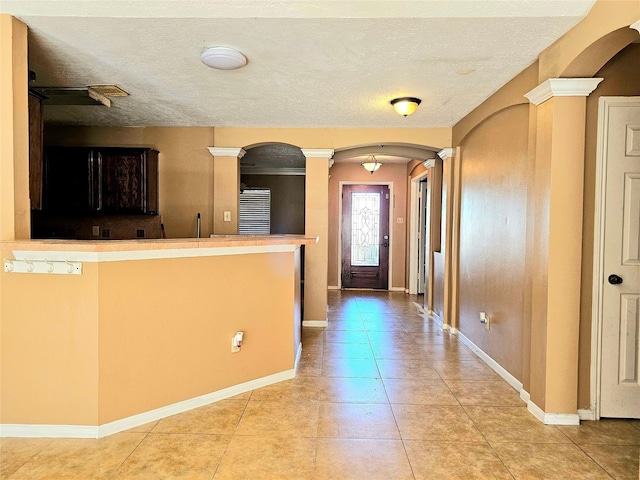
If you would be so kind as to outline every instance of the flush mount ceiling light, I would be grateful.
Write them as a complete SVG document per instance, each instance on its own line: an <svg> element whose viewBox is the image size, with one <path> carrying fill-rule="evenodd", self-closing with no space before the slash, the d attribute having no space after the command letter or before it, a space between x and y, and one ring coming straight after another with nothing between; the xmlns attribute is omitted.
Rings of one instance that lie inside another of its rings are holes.
<svg viewBox="0 0 640 480"><path fill-rule="evenodd" d="M204 64L212 68L222 70L232 70L240 68L247 64L247 59L241 52L229 47L215 46L217 47L211 47L202 52L201 59Z"/></svg>
<svg viewBox="0 0 640 480"><path fill-rule="evenodd" d="M405 117L415 112L415 111L420 104L421 103L421 99L413 97L402 97L391 100L391 104L394 108L398 114L405 116Z"/></svg>
<svg viewBox="0 0 640 480"><path fill-rule="evenodd" d="M380 168L382 164L373 155L368 157L367 158L361 165L363 168L372 174Z"/></svg>

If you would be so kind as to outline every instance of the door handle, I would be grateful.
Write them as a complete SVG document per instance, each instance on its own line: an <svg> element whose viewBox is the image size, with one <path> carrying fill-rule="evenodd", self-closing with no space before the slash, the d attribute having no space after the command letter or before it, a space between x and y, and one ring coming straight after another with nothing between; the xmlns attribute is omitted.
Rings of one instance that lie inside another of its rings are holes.
<svg viewBox="0 0 640 480"><path fill-rule="evenodd" d="M619 276L615 274L611 274L608 278L608 282L613 285L618 285L623 283L623 279Z"/></svg>

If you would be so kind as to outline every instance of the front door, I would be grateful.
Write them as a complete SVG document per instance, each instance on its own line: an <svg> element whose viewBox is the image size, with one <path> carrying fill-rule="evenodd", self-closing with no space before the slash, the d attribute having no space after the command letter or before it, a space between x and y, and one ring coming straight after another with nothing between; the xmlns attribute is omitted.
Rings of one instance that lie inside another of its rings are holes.
<svg viewBox="0 0 640 480"><path fill-rule="evenodd" d="M607 417L640 418L640 162L640 98L604 98L600 99L600 109L606 108L604 129L603 170L605 175L604 208L604 218L602 298L602 343L600 416Z"/></svg>
<svg viewBox="0 0 640 480"><path fill-rule="evenodd" d="M389 187L385 185L344 185L342 192L342 241L341 282L343 288L359 288L388 289L389 247Z"/></svg>

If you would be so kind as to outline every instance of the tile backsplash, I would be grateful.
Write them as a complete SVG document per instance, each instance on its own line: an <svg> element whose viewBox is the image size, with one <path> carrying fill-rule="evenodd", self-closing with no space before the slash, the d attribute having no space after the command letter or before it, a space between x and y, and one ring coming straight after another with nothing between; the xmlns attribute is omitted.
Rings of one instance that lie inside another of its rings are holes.
<svg viewBox="0 0 640 480"><path fill-rule="evenodd" d="M80 216L46 213L38 211L32 211L32 239L54 239L103 240L113 239L118 240L148 238L161 238L161 215L96 215Z"/></svg>

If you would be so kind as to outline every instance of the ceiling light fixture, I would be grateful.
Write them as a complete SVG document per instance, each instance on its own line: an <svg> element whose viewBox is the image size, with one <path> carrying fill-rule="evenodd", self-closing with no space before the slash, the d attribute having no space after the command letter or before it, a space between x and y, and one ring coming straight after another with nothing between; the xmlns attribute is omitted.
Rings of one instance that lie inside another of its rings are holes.
<svg viewBox="0 0 640 480"><path fill-rule="evenodd" d="M239 51L229 47L218 46L207 48L201 55L201 59L204 64L212 68L220 70L232 70L244 67L247 63L246 57Z"/></svg>
<svg viewBox="0 0 640 480"><path fill-rule="evenodd" d="M367 158L361 165L363 168L372 174L379 169L382 165L382 163L377 160L375 156L372 155L368 157Z"/></svg>
<svg viewBox="0 0 640 480"><path fill-rule="evenodd" d="M397 113L406 117L407 116L415 112L415 111L420 104L421 103L421 99L413 97L402 97L391 100L391 104L394 108Z"/></svg>

